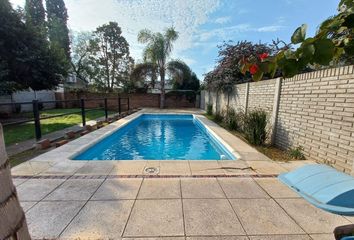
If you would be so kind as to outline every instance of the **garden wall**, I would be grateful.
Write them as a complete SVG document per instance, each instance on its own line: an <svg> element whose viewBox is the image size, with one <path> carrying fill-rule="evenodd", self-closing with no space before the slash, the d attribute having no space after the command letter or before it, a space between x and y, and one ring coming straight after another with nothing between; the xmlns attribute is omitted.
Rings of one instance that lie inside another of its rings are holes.
<svg viewBox="0 0 354 240"><path fill-rule="evenodd" d="M354 71L353 66L342 67L301 74L289 79L275 79L236 85L235 90L229 96L229 105L237 109L247 110L258 107L266 110L269 114L269 121L272 128L272 142L281 149L287 149L301 145L307 158L331 165L337 169L354 175ZM220 98L216 98L216 93L205 92L205 105L212 102L214 110L221 110L227 106L227 94L219 93Z"/></svg>
<svg viewBox="0 0 354 240"><path fill-rule="evenodd" d="M130 108L160 108L160 94L146 93L134 93L132 94L120 94L120 97L129 97L130 103ZM167 108L192 108L196 107L196 100L188 98L186 95L177 95L169 93L165 95L165 104ZM83 98L117 98L119 94L101 93L56 93L57 100L71 100ZM90 108L103 107L103 100L94 100L85 102L85 107ZM109 108L116 109L118 108L118 101L108 99L108 104ZM126 102L125 100L122 100L122 104Z"/></svg>

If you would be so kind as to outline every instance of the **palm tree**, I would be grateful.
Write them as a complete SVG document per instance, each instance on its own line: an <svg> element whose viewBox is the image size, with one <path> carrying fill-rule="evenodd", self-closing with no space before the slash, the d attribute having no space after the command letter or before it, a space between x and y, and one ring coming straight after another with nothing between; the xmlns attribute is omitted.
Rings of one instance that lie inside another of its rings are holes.
<svg viewBox="0 0 354 240"><path fill-rule="evenodd" d="M31 239L28 231L24 213L19 203L17 196L16 190L13 184L11 176L10 167L7 155L5 150L5 146L3 136L3 131L0 123L0 239L18 239L29 240Z"/></svg>
<svg viewBox="0 0 354 240"><path fill-rule="evenodd" d="M189 68L186 64L179 60L171 61L167 61L170 55L172 50L172 43L177 40L178 34L173 27L167 29L164 33L154 33L149 30L145 29L140 31L138 35L138 41L141 43L145 43L147 44L143 52L144 63L138 64L134 69L132 75L136 78L150 76L154 85L158 75L160 79L161 94L160 103L160 107L164 109L165 101L165 81L166 73L174 77L175 80L179 80L183 79L183 74L188 74Z"/></svg>

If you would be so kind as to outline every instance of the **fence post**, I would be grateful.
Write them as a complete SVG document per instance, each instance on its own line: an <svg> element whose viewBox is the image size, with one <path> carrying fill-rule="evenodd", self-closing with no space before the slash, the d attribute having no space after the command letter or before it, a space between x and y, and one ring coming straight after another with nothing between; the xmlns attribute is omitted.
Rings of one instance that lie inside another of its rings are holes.
<svg viewBox="0 0 354 240"><path fill-rule="evenodd" d="M104 98L104 105L105 117L106 121L108 118L108 110L107 107L108 109L107 98Z"/></svg>
<svg viewBox="0 0 354 240"><path fill-rule="evenodd" d="M32 101L33 109L34 122L35 128L35 132L36 140L40 140L42 136L41 131L40 117L39 108L38 100L34 100Z"/></svg>
<svg viewBox="0 0 354 240"><path fill-rule="evenodd" d="M128 111L129 113L130 107L130 101L129 96L127 99Z"/></svg>
<svg viewBox="0 0 354 240"><path fill-rule="evenodd" d="M246 83L245 93L245 97L244 101L245 100L244 104L244 108L245 108L244 112L246 115L248 110L249 96L249 83Z"/></svg>
<svg viewBox="0 0 354 240"><path fill-rule="evenodd" d="M81 106L82 123L83 127L84 126L86 125L85 114L85 101L86 100L82 99L79 101L81 102L80 106Z"/></svg>
<svg viewBox="0 0 354 240"><path fill-rule="evenodd" d="M271 119L271 144L273 144L275 143L276 127L278 115L281 90L282 79L281 78L277 78L276 80L275 87L274 99L273 108Z"/></svg>
<svg viewBox="0 0 354 240"><path fill-rule="evenodd" d="M118 97L118 110L119 116L121 113L121 99L122 98Z"/></svg>

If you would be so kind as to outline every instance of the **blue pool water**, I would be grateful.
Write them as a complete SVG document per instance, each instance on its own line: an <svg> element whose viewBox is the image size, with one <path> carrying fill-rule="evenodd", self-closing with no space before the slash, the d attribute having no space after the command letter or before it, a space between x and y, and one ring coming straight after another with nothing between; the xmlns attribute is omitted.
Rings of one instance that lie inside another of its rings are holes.
<svg viewBox="0 0 354 240"><path fill-rule="evenodd" d="M206 160L235 159L231 153L216 139L212 136L201 122L192 115L150 114L144 114L139 117L118 130L75 157L74 160L137 160L141 159L150 160Z"/></svg>

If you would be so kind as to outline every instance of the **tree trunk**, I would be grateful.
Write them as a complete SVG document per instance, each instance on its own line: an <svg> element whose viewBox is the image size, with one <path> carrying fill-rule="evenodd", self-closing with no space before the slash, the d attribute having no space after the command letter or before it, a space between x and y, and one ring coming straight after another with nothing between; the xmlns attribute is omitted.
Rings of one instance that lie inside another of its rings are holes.
<svg viewBox="0 0 354 240"><path fill-rule="evenodd" d="M160 107L161 109L165 107L165 71L163 70L161 70L160 75L160 85L161 89L160 102Z"/></svg>
<svg viewBox="0 0 354 240"><path fill-rule="evenodd" d="M13 184L11 174L10 167L7 155L4 142L2 127L0 123L0 239L27 240L31 240L28 230L25 218L25 215L19 202L18 199L15 186Z"/></svg>

